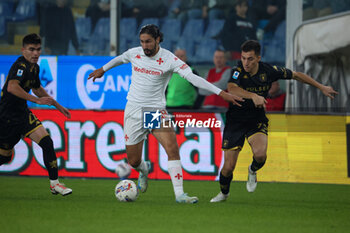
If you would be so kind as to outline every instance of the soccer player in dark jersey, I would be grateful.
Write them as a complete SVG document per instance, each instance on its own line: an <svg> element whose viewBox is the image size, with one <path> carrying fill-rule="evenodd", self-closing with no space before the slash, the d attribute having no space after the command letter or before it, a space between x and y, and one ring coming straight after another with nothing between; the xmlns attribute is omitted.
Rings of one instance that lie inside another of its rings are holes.
<svg viewBox="0 0 350 233"><path fill-rule="evenodd" d="M241 107L230 105L229 109L226 114L226 124L224 129L222 147L224 151L224 164L220 174L219 182L221 191L218 195L211 199L211 202L220 202L226 200L229 195L230 184L233 178L233 173L239 153L243 146L246 137L253 152L253 160L251 164L248 168L248 180L246 186L248 192L254 192L257 185L256 172L265 165L266 158L267 146L268 120L265 114L265 107L267 95L272 83L279 79L294 79L313 86L321 90L324 95L332 99L337 93L332 87L322 85L304 73L294 71L281 67L274 66L260 61L260 46L259 42L252 40L244 42L241 48L241 61L232 71L232 77L228 83L228 91L245 99Z"/></svg>
<svg viewBox="0 0 350 233"><path fill-rule="evenodd" d="M22 54L11 67L1 93L0 106L0 165L10 162L14 147L22 137L28 137L35 142L42 148L44 161L46 167L48 171L50 182L50 191L54 194L68 195L72 193L72 189L66 187L58 181L58 175L57 160L53 145L53 141L40 121L29 109L27 105L27 100L40 105L53 105L65 116L70 118L70 112L58 103L51 97L47 93L41 85L39 77L39 67L37 63L41 52L41 38L36 34L28 34L23 39ZM29 94L30 89L36 96Z"/></svg>

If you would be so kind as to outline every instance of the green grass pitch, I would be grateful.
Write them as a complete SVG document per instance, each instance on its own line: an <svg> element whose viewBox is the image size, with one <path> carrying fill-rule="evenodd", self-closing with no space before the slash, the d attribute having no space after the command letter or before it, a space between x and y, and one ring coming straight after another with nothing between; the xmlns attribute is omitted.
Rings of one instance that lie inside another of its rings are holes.
<svg viewBox="0 0 350 233"><path fill-rule="evenodd" d="M73 194L65 197L49 194L49 181L45 178L23 177L0 176L0 233L38 233L54 232L71 233L147 232L154 233L211 232L215 233L232 232L247 233L251 232L258 233L312 232L321 233L350 232L350 185L344 185L269 183L259 183L256 191L252 194L245 191L245 182L233 182L231 186L231 194L229 199L222 203L209 203L209 199L219 192L218 182L208 181L184 181L185 191L192 195L198 196L200 201L196 204L179 204L175 202L170 181L157 181L151 180L148 191L140 195L136 202L130 203L122 203L116 200L113 189L119 180L105 179L61 179L61 181L73 189Z"/></svg>

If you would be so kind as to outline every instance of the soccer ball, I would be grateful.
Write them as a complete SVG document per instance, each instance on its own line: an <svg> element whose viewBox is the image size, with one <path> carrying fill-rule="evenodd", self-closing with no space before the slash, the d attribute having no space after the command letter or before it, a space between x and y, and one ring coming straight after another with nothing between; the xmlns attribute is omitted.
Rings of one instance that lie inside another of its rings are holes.
<svg viewBox="0 0 350 233"><path fill-rule="evenodd" d="M122 180L116 185L115 190L115 195L118 200L122 202L131 202L136 200L138 196L138 190L136 184L131 180Z"/></svg>
<svg viewBox="0 0 350 233"><path fill-rule="evenodd" d="M115 172L120 179L124 179L128 177L129 176L131 172L131 168L130 165L124 162L118 164L115 170Z"/></svg>

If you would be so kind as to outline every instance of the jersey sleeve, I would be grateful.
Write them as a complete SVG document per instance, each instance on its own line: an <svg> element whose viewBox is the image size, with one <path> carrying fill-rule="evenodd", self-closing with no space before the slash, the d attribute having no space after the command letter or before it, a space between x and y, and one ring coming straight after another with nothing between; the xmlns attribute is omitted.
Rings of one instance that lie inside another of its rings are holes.
<svg viewBox="0 0 350 233"><path fill-rule="evenodd" d="M17 80L21 82L23 81L27 74L26 64L22 63L17 63L13 69L11 71L8 76L8 80Z"/></svg>
<svg viewBox="0 0 350 233"><path fill-rule="evenodd" d="M211 83L200 77L196 75L191 72L192 73L188 73L186 76L182 77L184 78L195 86L195 87L204 89L205 90L212 93L219 95L222 90Z"/></svg>
<svg viewBox="0 0 350 233"><path fill-rule="evenodd" d="M292 79L293 75L293 72L289 69L282 67L277 66L273 65L275 66L271 66L269 70L270 70L269 75L267 75L271 78L271 82L278 81L276 80L283 79L285 80Z"/></svg>
<svg viewBox="0 0 350 233"><path fill-rule="evenodd" d="M131 62L131 50L129 50L125 51L125 52L121 54L121 58L123 63L127 63Z"/></svg>
<svg viewBox="0 0 350 233"><path fill-rule="evenodd" d="M180 59L173 55L173 60L171 66L171 70L172 68L173 72L177 73L182 77L184 77L191 73L192 73L192 69L184 62Z"/></svg>
<svg viewBox="0 0 350 233"><path fill-rule="evenodd" d="M130 49L122 54L114 58L103 66L103 70L106 71L107 71L115 67L125 63L129 63L130 61Z"/></svg>
<svg viewBox="0 0 350 233"><path fill-rule="evenodd" d="M242 68L238 67L234 67L231 71L231 73L230 77L228 81L228 83L232 83L237 85L238 86L240 85L240 81L242 74Z"/></svg>

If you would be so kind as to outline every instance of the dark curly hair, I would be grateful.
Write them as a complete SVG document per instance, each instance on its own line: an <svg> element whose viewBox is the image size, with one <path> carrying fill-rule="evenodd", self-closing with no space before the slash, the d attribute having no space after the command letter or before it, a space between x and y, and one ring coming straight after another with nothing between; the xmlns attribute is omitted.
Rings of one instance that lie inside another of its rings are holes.
<svg viewBox="0 0 350 233"><path fill-rule="evenodd" d="M158 39L156 38L160 37L160 42L164 41L163 40L163 33L161 32L160 31L159 27L153 24L148 24L144 26L140 29L139 35L143 34L147 34L151 35L154 39Z"/></svg>

